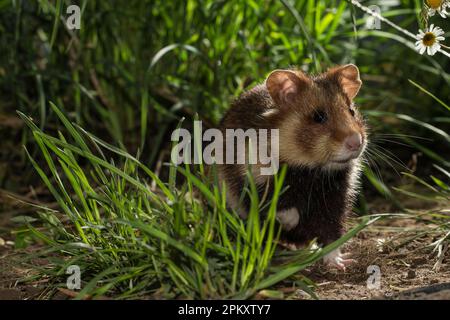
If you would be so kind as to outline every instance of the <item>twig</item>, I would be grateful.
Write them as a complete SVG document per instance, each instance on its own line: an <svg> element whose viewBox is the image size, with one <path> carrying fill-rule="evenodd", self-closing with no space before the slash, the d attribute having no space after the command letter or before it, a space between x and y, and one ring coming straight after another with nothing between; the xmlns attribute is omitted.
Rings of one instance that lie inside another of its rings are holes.
<svg viewBox="0 0 450 320"><path fill-rule="evenodd" d="M438 259L434 265L433 268L434 271L439 272L443 262L445 255L445 254L448 249L448 244L445 244L443 248L442 248L441 244L440 246L438 255Z"/></svg>

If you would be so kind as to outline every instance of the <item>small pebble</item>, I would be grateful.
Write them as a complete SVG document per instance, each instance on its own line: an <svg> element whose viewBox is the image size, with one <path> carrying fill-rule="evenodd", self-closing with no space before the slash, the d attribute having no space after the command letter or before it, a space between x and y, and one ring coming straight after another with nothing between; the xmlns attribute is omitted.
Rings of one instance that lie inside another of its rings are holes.
<svg viewBox="0 0 450 320"><path fill-rule="evenodd" d="M413 270L408 270L406 276L407 279L412 279L416 277L416 272Z"/></svg>

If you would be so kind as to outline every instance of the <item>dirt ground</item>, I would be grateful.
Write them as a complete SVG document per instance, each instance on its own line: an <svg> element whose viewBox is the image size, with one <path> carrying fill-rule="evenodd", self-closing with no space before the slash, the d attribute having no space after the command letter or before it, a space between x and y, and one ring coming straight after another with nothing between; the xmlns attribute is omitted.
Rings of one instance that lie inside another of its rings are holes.
<svg viewBox="0 0 450 320"><path fill-rule="evenodd" d="M344 245L343 252L350 252L356 262L347 268L345 272L331 269L319 263L301 273L316 283L315 292L319 299L450 299L450 250L448 250L448 240L441 248L441 255L431 244L443 236L442 231L438 234L432 232L433 225L425 223L426 218L418 219L400 217L382 219L364 230ZM24 250L14 250L14 242L10 232L14 227L10 220L11 215L1 214L0 219L0 299L72 299L71 292L49 290L46 279L24 284L20 280L32 274L32 268L23 266L19 260L26 255L36 250L36 246L30 246ZM409 198L401 198L407 208L415 208L419 214L434 209L435 213L439 209L428 207L422 201ZM373 213L394 212L392 206L382 199L374 199L369 210ZM303 291L293 287L283 288L279 289L284 292L284 299L306 299L311 298ZM379 276L368 273L368 267L379 268ZM368 286L368 279L379 278L379 285ZM34 260L37 265L46 266L46 261ZM448 208L448 204L444 204L441 208Z"/></svg>
<svg viewBox="0 0 450 320"><path fill-rule="evenodd" d="M401 242L407 238L400 237L393 241L389 240L394 234L390 232L376 232L364 231L344 246L344 252L351 252L356 263L344 272L332 270L321 265L315 266L309 270L305 274L317 284L316 293L320 299L446 299L450 300L450 251L444 247L443 254L438 259L437 252L433 252L433 247L428 246L435 240L430 235L424 235L400 247ZM375 278L379 278L379 287L375 286L371 280ZM379 277L374 276L373 269L379 267Z"/></svg>
<svg viewBox="0 0 450 320"><path fill-rule="evenodd" d="M315 292L320 299L450 299L450 251L444 246L439 259L430 244L436 240L431 232L423 232L422 236L417 237L417 229L424 231L424 226L420 224L414 219L389 219L370 227L362 232L345 245L343 251L351 253L356 262L344 272L330 269L320 264L313 266L302 273L315 282L317 286ZM0 299L40 299L44 298L61 299L68 299L72 297L67 292L61 291L49 292L46 286L45 280L27 284L23 284L18 281L25 276L30 274L31 270L23 267L17 262L23 254L33 250L32 247L21 253L12 250L12 243L1 239L0 244ZM368 287L367 283L371 274L367 273L368 266L378 266L380 271L379 275L379 287ZM293 288L283 288L286 299L304 299L308 298L306 293L301 290ZM400 236L397 229L406 230L412 230L412 232L402 232ZM413 240L408 237L416 236Z"/></svg>

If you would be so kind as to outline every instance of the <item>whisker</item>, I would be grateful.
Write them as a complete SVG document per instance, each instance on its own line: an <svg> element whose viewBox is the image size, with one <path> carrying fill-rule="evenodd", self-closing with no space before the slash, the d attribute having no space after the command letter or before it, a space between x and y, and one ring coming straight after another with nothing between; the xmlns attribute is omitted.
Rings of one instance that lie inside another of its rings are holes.
<svg viewBox="0 0 450 320"><path fill-rule="evenodd" d="M369 167L372 167L374 170L374 174L376 175L377 179L381 181L384 184L383 178L382 178L380 170L378 165L375 160L371 157L367 157L367 159L370 163ZM367 152L370 156L371 153L371 150L367 150Z"/></svg>
<svg viewBox="0 0 450 320"><path fill-rule="evenodd" d="M428 138L420 136L410 135L406 134L388 133L373 133L372 132L371 137L383 136L381 137L401 138L405 138L403 137L419 139L423 140L432 141L433 139Z"/></svg>
<svg viewBox="0 0 450 320"><path fill-rule="evenodd" d="M393 153L389 150L381 146L374 146L374 148L380 148L381 150L376 149L378 150L377 151L386 153L388 154L383 154L383 155L407 171L411 171L411 169L406 166L407 165L403 163L401 159L400 159Z"/></svg>
<svg viewBox="0 0 450 320"><path fill-rule="evenodd" d="M401 145L407 147L412 148L414 147L406 143L400 142L393 140L391 140L383 138L377 138L372 140L371 139L371 144L373 144L379 142L390 143L398 145Z"/></svg>
<svg viewBox="0 0 450 320"><path fill-rule="evenodd" d="M392 164L389 160L393 161L391 158L390 160L388 156L383 154L378 150L370 150L372 153L372 155L382 160L392 168L398 176L401 176L398 171Z"/></svg>

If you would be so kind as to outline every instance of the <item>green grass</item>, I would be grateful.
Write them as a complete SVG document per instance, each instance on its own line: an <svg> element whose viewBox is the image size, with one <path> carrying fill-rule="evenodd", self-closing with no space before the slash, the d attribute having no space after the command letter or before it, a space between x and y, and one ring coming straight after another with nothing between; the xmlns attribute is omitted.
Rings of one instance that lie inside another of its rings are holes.
<svg viewBox="0 0 450 320"><path fill-rule="evenodd" d="M112 295L118 298L128 298L157 295L167 298L250 298L261 290L272 287L283 281L307 289L309 281L301 278L294 281L291 277L349 239L369 222L368 217L342 238L322 249L314 250L307 248L295 252L277 251L276 242L280 230L275 225L276 204L282 188L285 168L275 177L273 198L266 204L260 203L255 186L251 182L247 191L251 200L251 207L247 221L226 209L226 191L221 191L215 177L202 176L199 169L192 171L188 166L175 168L186 182L176 184L176 171L172 170L171 183L164 183L135 157L97 138L69 121L53 103L51 108L58 116L68 132L68 138L61 133L56 136L48 135L36 126L29 117L19 113L30 129L40 149L49 173L30 156L30 160L59 205L61 211L47 210L40 212L40 219L45 222L44 227L38 229L27 220L27 225L18 234L31 236L45 243L45 249L35 255L49 257L51 263L39 272L41 276L48 274L56 288L55 280L63 280L67 266L75 264L81 266L83 286L77 297ZM105 157L105 150L112 152L122 160L123 166L119 166ZM267 218L262 220L258 211L262 205L269 205ZM79 163L82 159L88 161L81 167ZM153 189L150 182L155 182L157 187Z"/></svg>
<svg viewBox="0 0 450 320"><path fill-rule="evenodd" d="M441 262L445 253L444 246L447 246L450 241L450 209L449 205L450 201L450 174L448 157L436 155L430 150L419 145L418 148L422 148L424 153L432 153L433 158L441 165L434 164L433 169L439 176L432 175L425 182L425 178L421 178L415 175L405 172L402 174L414 183L418 183L428 191L427 193L420 193L409 190L405 190L405 188L394 188L395 190L408 196L417 198L423 201L441 204L436 208L434 208L425 213L429 216L427 223L432 226L425 231L435 234L435 241L430 244L437 253L437 257ZM441 106L450 112L449 105L421 86L411 80L410 82L416 87L437 102ZM449 135L438 128L431 127L430 130L438 131L449 142ZM419 214L419 219L423 218Z"/></svg>
<svg viewBox="0 0 450 320"><path fill-rule="evenodd" d="M20 186L45 184L59 205L57 210L39 208L38 220L16 232L16 245L25 246L31 236L47 244L51 265L39 272L50 276L52 286L64 286L65 270L69 264L80 264L83 274L83 290L79 296L110 294L125 298L154 294L162 296L248 298L260 290L281 284L309 288L310 282L296 274L355 233L366 221L337 243L318 252L303 251L288 253L274 249L277 230L272 228L277 198L270 199L271 213L268 220L260 221L256 213L260 203L250 185L253 206L247 223L225 208L225 195L200 168L170 168L168 177L159 174L157 169L170 145L168 137L184 117L189 124L196 116L211 126L216 125L233 98L249 87L258 83L273 69L296 66L314 74L336 64L355 63L360 68L364 84L356 102L370 123L372 145L365 173L365 191L372 189L388 199L400 210L406 210L396 197L400 189L385 180L396 170L405 171L395 154L400 143L412 147L411 152L421 151L427 163L436 163L441 178L416 177L437 190L439 199L446 196L448 183L442 180L450 166L448 156L441 151L450 148L448 104L450 93L450 60L440 56L421 56L411 48L401 34L384 25L382 30L364 30L365 16L346 1L330 0L235 1L177 0L79 1L83 14L81 31L66 30L63 18L69 1L18 1L0 0L0 45L4 51L0 57L0 117L15 118L17 109L27 125L14 131L0 128L6 139L1 141L7 163L17 163L18 154L34 167L35 176L23 178ZM421 0L403 0L395 7L374 0L369 3L381 5L383 15L414 34L418 28ZM0 187L9 186L10 172L0 167ZM369 214L363 193L358 213ZM27 146L27 154L16 150L18 140ZM441 19L438 24L445 30L450 30L450 21ZM443 221L441 233L447 235L449 225ZM65 108L64 114L47 100ZM281 174L277 183L281 193L283 178Z"/></svg>
<svg viewBox="0 0 450 320"><path fill-rule="evenodd" d="M43 1L32 2L4 0L0 7L3 35L0 43L6 50L0 61L0 69L5 76L0 78L2 102L10 115L17 109L34 118L41 129L47 126L59 128L57 117L45 102L52 101L65 106L70 118L100 137L133 154L139 154L142 162L154 170L162 150L168 148L167 138L182 117L190 119L197 113L209 125L216 125L232 99L248 87L261 82L272 69L296 66L313 73L322 71L332 65L353 62L360 67L365 85L357 101L369 116L374 131L394 132L397 128L386 126L386 115L374 118L368 111L403 113L431 124L445 115L431 106L430 101L421 97L407 81L426 77L428 87L441 88L440 96L449 95L449 62L441 57L430 58L422 57L401 42L402 36L386 26L381 30L364 30L365 17L345 1L284 0L280 1L152 1L132 0L115 4L103 1L80 1L83 16L81 30L75 32L67 30L63 20L68 1ZM413 32L418 28L417 16L420 6L419 1L405 0L397 7L383 6L383 14ZM407 122L401 126L418 130L417 135L428 135L424 127L415 128ZM29 135L24 129L22 141L27 142ZM36 150L29 145L32 154Z"/></svg>

